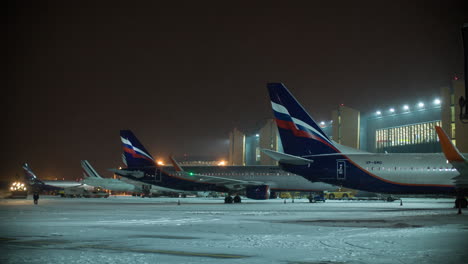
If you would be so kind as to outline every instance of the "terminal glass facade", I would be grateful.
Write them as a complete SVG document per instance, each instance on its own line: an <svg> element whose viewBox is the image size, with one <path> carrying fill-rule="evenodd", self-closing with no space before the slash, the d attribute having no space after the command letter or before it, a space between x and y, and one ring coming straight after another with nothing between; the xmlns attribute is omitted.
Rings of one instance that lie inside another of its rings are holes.
<svg viewBox="0 0 468 264"><path fill-rule="evenodd" d="M441 120L433 121L408 125L395 127L384 128L376 130L376 136L375 147L377 152L384 152L386 151L397 152L398 149L403 147L407 149L412 147L414 148L434 145L435 142L437 147L438 137L435 130L435 126L441 126Z"/></svg>

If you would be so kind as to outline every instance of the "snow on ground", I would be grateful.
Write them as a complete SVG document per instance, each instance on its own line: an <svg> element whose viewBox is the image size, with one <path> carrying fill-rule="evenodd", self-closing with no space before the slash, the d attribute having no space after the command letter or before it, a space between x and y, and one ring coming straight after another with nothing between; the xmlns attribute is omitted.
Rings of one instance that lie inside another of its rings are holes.
<svg viewBox="0 0 468 264"><path fill-rule="evenodd" d="M223 204L222 198L146 198L112 196L108 198L88 198L70 199L54 197L42 197L36 207L29 196L27 200L0 199L0 263L319 263L468 263L468 211L461 215L453 208L453 199L403 199L403 207L400 202L332 201L310 204L307 200L297 199L293 204L289 198L286 204L280 199L261 201L245 199L242 204Z"/></svg>

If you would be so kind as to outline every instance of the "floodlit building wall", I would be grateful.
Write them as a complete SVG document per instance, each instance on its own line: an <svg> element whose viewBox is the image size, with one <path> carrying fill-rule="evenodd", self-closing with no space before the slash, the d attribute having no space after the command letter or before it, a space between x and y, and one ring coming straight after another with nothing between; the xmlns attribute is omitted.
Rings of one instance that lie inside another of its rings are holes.
<svg viewBox="0 0 468 264"><path fill-rule="evenodd" d="M366 120L367 150L371 152L394 152L407 153L442 152L434 126L441 125L457 147L463 153L468 152L468 124L464 124L459 120L460 108L457 102L461 96L465 96L464 80L453 80L450 86L441 88L440 97L440 104L432 100L424 101L424 107L419 107L418 102L408 105L408 110L403 110L400 108L395 108L395 113L391 113L387 110L381 110L380 116L373 112L369 114ZM397 144L382 146L386 143L379 142L391 139L389 133L396 133L392 140L400 140Z"/></svg>
<svg viewBox="0 0 468 264"><path fill-rule="evenodd" d="M441 149L438 143L434 126L441 123L441 106L434 106L427 102L423 108L418 108L417 102L409 106L409 110L406 111L396 108L394 113L391 113L387 110L382 110L380 115L375 114L367 119L367 149L371 152L408 153L421 153L440 152Z"/></svg>
<svg viewBox="0 0 468 264"><path fill-rule="evenodd" d="M264 126L260 129L259 134L259 145L260 149L257 151L260 155L260 165L277 165L277 162L262 152L261 153L261 149L268 149L278 151L279 139L279 135L276 123L273 119L269 119Z"/></svg>
<svg viewBox="0 0 468 264"><path fill-rule="evenodd" d="M442 127L443 129L453 141L454 137L455 139L454 121L455 123L455 109L454 102L453 87L451 86L449 87L442 87L441 90L441 115Z"/></svg>
<svg viewBox="0 0 468 264"><path fill-rule="evenodd" d="M451 138L453 142L462 153L468 153L468 125L461 122L459 117L460 113L459 99L461 96L466 97L465 93L465 89L464 80L453 80L450 87L445 87L441 88L442 100L442 127Z"/></svg>
<svg viewBox="0 0 468 264"><path fill-rule="evenodd" d="M246 165L259 165L260 163L259 145L259 134L254 134L250 135L246 135L245 144L245 156L244 160Z"/></svg>
<svg viewBox="0 0 468 264"><path fill-rule="evenodd" d="M245 134L240 131L236 128L229 134L229 159L228 161L229 165L245 165Z"/></svg>
<svg viewBox="0 0 468 264"><path fill-rule="evenodd" d="M360 129L360 112L357 110L341 105L337 109L332 112L333 127L333 139L338 143L346 146L355 148L359 149L360 145Z"/></svg>

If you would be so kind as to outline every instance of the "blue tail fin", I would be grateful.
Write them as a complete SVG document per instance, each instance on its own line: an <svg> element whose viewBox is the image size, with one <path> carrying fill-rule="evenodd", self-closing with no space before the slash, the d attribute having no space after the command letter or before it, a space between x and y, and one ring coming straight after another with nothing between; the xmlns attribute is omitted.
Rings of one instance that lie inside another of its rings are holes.
<svg viewBox="0 0 468 264"><path fill-rule="evenodd" d="M23 165L24 175L25 179L30 186L43 185L45 184L34 174L34 173L27 163L24 163Z"/></svg>
<svg viewBox="0 0 468 264"><path fill-rule="evenodd" d="M334 145L330 139L304 109L300 104L282 83L268 83L268 87L273 111L280 135L283 147L285 153L297 156L338 153L340 152Z"/></svg>
<svg viewBox="0 0 468 264"><path fill-rule="evenodd" d="M155 167L156 164L153 158L136 137L130 130L121 130L120 132L121 140L123 145L124 155L124 159L126 163L129 168L134 167L138 168L147 167Z"/></svg>

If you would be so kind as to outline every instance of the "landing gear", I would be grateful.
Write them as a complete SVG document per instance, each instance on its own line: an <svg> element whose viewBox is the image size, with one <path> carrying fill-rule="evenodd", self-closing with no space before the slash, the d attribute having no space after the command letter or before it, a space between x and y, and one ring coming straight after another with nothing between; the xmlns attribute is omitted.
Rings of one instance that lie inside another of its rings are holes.
<svg viewBox="0 0 468 264"><path fill-rule="evenodd" d="M224 202L225 203L233 203L233 198L229 195L225 197Z"/></svg>
<svg viewBox="0 0 468 264"><path fill-rule="evenodd" d="M455 208L467 208L468 202L466 198L464 197L457 197L455 201Z"/></svg>
<svg viewBox="0 0 468 264"><path fill-rule="evenodd" d="M236 195L233 200L234 203L241 203L241 197L238 195Z"/></svg>
<svg viewBox="0 0 468 264"><path fill-rule="evenodd" d="M146 184L142 185L142 190L143 192L141 196L142 198L146 197L150 197L151 189L152 186L150 185L144 185Z"/></svg>
<svg viewBox="0 0 468 264"><path fill-rule="evenodd" d="M224 200L224 203L228 204L233 203L241 203L242 199L241 198L237 193L234 197L234 199L231 195L227 195Z"/></svg>
<svg viewBox="0 0 468 264"><path fill-rule="evenodd" d="M458 214L462 214L462 208L467 208L468 202L466 198L467 193L468 195L468 190L464 189L458 189L457 192L456 197L455 204L454 208L457 208L458 210Z"/></svg>

